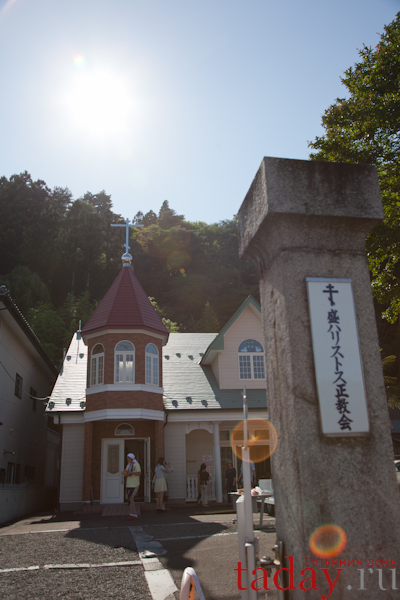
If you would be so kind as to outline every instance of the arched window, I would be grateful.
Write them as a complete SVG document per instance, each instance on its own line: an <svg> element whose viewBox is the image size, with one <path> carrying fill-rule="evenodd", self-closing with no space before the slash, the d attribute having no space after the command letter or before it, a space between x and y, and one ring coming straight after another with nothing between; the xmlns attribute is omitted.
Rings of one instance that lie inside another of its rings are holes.
<svg viewBox="0 0 400 600"><path fill-rule="evenodd" d="M159 385L159 364L158 351L156 346L151 343L146 346L145 362L146 364L146 384Z"/></svg>
<svg viewBox="0 0 400 600"><path fill-rule="evenodd" d="M102 344L97 344L92 348L91 361L91 374L90 385L92 386L99 385L104 383L104 348Z"/></svg>
<svg viewBox="0 0 400 600"><path fill-rule="evenodd" d="M114 379L115 383L134 383L134 364L135 349L133 344L128 341L120 341L115 348L115 372Z"/></svg>
<svg viewBox="0 0 400 600"><path fill-rule="evenodd" d="M135 435L135 431L133 427L129 424L125 423L118 425L114 433L115 436L131 436Z"/></svg>
<svg viewBox="0 0 400 600"><path fill-rule="evenodd" d="M265 379L264 352L262 345L254 339L248 339L241 343L238 350L239 356L239 373L240 379Z"/></svg>

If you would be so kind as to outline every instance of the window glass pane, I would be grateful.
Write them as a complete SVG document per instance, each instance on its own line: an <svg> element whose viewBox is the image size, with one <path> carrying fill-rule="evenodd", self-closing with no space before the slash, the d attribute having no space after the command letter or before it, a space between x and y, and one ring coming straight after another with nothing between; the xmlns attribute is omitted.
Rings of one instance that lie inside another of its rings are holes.
<svg viewBox="0 0 400 600"><path fill-rule="evenodd" d="M96 384L96 358L92 358L91 363L91 384L92 386Z"/></svg>
<svg viewBox="0 0 400 600"><path fill-rule="evenodd" d="M118 382L122 380L123 366L123 355L116 355L115 360L115 381Z"/></svg>
<svg viewBox="0 0 400 600"><path fill-rule="evenodd" d="M241 379L251 379L251 373L250 356L239 356L240 380Z"/></svg>
<svg viewBox="0 0 400 600"><path fill-rule="evenodd" d="M133 369L134 364L133 361L133 354L127 354L126 356L125 371L125 381L129 382L133 382L133 374L134 376Z"/></svg>
<svg viewBox="0 0 400 600"><path fill-rule="evenodd" d="M128 435L130 436L135 434L135 432L132 426L128 424L122 424L117 427L115 431L115 435Z"/></svg>
<svg viewBox="0 0 400 600"><path fill-rule="evenodd" d="M153 379L152 383L155 385L158 385L159 381L158 380L158 357L153 357Z"/></svg>
<svg viewBox="0 0 400 600"><path fill-rule="evenodd" d="M264 360L264 356L260 355L262 356L253 356L254 379L261 379L265 378Z"/></svg>
<svg viewBox="0 0 400 600"><path fill-rule="evenodd" d="M255 340L251 339L247 339L249 340L246 340L240 344L238 352L263 352L263 348L261 344Z"/></svg>
<svg viewBox="0 0 400 600"><path fill-rule="evenodd" d="M118 351L133 351L134 349L134 347L132 343L127 341L122 341L117 344L116 349Z"/></svg>
<svg viewBox="0 0 400 600"><path fill-rule="evenodd" d="M92 355L99 354L103 353L104 352L104 348L103 348L102 344L96 344L94 348L93 347Z"/></svg>
<svg viewBox="0 0 400 600"><path fill-rule="evenodd" d="M107 475L116 475L119 471L119 445L112 445L108 445Z"/></svg>
<svg viewBox="0 0 400 600"><path fill-rule="evenodd" d="M152 384L151 383L151 358L150 356L146 356L145 362L146 364L146 383Z"/></svg>
<svg viewBox="0 0 400 600"><path fill-rule="evenodd" d="M103 356L99 356L98 359L98 378L97 382L98 384L102 384L103 383L104 365L104 358Z"/></svg>
<svg viewBox="0 0 400 600"><path fill-rule="evenodd" d="M150 353L153 354L158 355L158 352L156 346L153 344L148 344L146 347L146 353Z"/></svg>

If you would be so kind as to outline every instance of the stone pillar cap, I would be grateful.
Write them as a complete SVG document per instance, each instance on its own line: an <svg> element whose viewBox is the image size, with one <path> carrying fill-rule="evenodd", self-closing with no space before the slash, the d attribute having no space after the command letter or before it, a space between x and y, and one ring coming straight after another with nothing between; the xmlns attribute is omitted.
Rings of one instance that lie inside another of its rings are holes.
<svg viewBox="0 0 400 600"><path fill-rule="evenodd" d="M244 253L249 244L267 217L274 215L294 215L349 218L374 220L378 221L384 218L376 167L371 165L298 160L268 157L264 158L239 211L240 254Z"/></svg>

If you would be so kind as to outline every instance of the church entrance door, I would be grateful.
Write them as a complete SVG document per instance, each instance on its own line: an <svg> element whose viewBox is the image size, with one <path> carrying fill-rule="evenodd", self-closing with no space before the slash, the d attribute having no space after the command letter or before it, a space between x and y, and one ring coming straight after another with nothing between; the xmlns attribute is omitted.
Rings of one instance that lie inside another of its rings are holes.
<svg viewBox="0 0 400 600"><path fill-rule="evenodd" d="M124 503L124 479L122 472L125 467L124 462L125 458L124 453L124 439L107 439L103 438L102 443L102 454L101 501L102 504Z"/></svg>

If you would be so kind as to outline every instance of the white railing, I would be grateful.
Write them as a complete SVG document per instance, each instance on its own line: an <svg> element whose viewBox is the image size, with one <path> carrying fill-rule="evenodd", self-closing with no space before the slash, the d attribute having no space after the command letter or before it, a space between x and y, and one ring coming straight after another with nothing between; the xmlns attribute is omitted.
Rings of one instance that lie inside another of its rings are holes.
<svg viewBox="0 0 400 600"><path fill-rule="evenodd" d="M198 493L198 475L191 476L187 475L186 480L186 501L193 502L197 501ZM209 498L209 500L215 501L216 497L215 486L215 482L214 477L211 482L211 492Z"/></svg>
<svg viewBox="0 0 400 600"><path fill-rule="evenodd" d="M197 501L198 491L198 479L197 475L193 476L187 476L186 481L186 500L189 501L193 501L191 502Z"/></svg>

